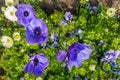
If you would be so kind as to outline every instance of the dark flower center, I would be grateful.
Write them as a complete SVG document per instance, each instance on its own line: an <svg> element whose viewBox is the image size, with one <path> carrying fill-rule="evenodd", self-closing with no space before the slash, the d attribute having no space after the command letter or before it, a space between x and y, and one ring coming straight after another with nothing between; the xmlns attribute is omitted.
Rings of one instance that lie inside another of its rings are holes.
<svg viewBox="0 0 120 80"><path fill-rule="evenodd" d="M115 56L116 55L114 51L112 54L112 56Z"/></svg>
<svg viewBox="0 0 120 80"><path fill-rule="evenodd" d="M35 56L35 60L34 58L33 63L36 67L38 65L39 61Z"/></svg>
<svg viewBox="0 0 120 80"><path fill-rule="evenodd" d="M58 27L58 24L56 23L55 22L54 27Z"/></svg>
<svg viewBox="0 0 120 80"><path fill-rule="evenodd" d="M65 36L69 38L71 35L70 33L66 33Z"/></svg>
<svg viewBox="0 0 120 80"><path fill-rule="evenodd" d="M24 11L24 15L25 17L29 16L29 15L28 11Z"/></svg>
<svg viewBox="0 0 120 80"><path fill-rule="evenodd" d="M68 17L70 21L72 16L70 15L68 15L68 16Z"/></svg>
<svg viewBox="0 0 120 80"><path fill-rule="evenodd" d="M34 34L37 36L41 34L40 28L35 28L34 30Z"/></svg>

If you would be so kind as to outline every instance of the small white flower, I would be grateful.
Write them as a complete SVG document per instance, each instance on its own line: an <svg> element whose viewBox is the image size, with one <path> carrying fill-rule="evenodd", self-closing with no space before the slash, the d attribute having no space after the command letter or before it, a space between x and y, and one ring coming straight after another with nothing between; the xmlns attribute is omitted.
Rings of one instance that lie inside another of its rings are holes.
<svg viewBox="0 0 120 80"><path fill-rule="evenodd" d="M1 40L2 43L4 47L9 48L13 46L13 42L12 38L7 36L3 36Z"/></svg>
<svg viewBox="0 0 120 80"><path fill-rule="evenodd" d="M113 17L115 15L116 9L114 8L111 8L107 9L107 14L109 17Z"/></svg>
<svg viewBox="0 0 120 80"><path fill-rule="evenodd" d="M13 39L17 41L19 41L21 38L20 34L18 32L14 32L16 33L13 33Z"/></svg>
<svg viewBox="0 0 120 80"><path fill-rule="evenodd" d="M80 29L78 29L78 34L81 34L82 32L82 30Z"/></svg>
<svg viewBox="0 0 120 80"><path fill-rule="evenodd" d="M11 21L13 21L13 22L17 21L17 17L16 17L15 13L17 9L13 6L10 6L9 8L8 6L4 12L5 17Z"/></svg>
<svg viewBox="0 0 120 80"><path fill-rule="evenodd" d="M5 0L5 4L6 6L10 6L13 5L14 1L12 0Z"/></svg>
<svg viewBox="0 0 120 80"><path fill-rule="evenodd" d="M1 11L4 12L6 8L5 7L1 7Z"/></svg>
<svg viewBox="0 0 120 80"><path fill-rule="evenodd" d="M94 65L90 65L89 68L91 71L95 71L95 67L97 66Z"/></svg>

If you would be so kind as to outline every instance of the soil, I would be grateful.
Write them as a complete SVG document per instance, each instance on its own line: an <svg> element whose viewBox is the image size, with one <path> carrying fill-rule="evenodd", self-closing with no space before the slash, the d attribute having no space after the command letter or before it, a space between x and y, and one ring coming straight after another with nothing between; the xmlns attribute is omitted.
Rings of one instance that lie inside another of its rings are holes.
<svg viewBox="0 0 120 80"><path fill-rule="evenodd" d="M119 7L120 1L120 0L98 0L98 1L103 3L106 7L110 7L118 9L117 8Z"/></svg>
<svg viewBox="0 0 120 80"><path fill-rule="evenodd" d="M4 0L0 0L0 10L2 6L4 6L5 3Z"/></svg>
<svg viewBox="0 0 120 80"><path fill-rule="evenodd" d="M61 11L65 11L63 12L69 11L73 14L76 14L77 11L75 10L78 10L80 6L80 0L45 0L45 2L40 2L39 5L41 9L42 7L42 10L46 12L48 14L52 14L53 13L55 9ZM118 8L120 3L120 0L90 0L88 1L92 1L92 3L96 5L97 4L99 3L97 2L101 2L107 7L111 7ZM5 5L5 0L0 0L0 9L1 11L1 7ZM23 0L19 0L19 3L23 3Z"/></svg>
<svg viewBox="0 0 120 80"><path fill-rule="evenodd" d="M64 12L68 11L72 13L72 14L76 14L77 11L75 10L78 10L80 6L80 0L56 0L58 1L52 0L47 0L44 2L40 2L39 5L41 9L42 7L42 10L46 12L48 15L53 13L55 9L56 10L63 11Z"/></svg>

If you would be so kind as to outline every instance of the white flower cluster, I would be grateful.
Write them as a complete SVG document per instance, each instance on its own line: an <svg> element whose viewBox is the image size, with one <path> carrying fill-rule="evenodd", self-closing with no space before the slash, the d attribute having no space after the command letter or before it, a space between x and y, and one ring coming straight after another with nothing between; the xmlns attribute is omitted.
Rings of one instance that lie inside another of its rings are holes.
<svg viewBox="0 0 120 80"><path fill-rule="evenodd" d="M19 41L21 38L19 33L17 32L13 33L13 38L12 40L12 38L8 36L2 36L1 41L3 46L7 48L9 48L13 46L13 40L14 38L15 41Z"/></svg>
<svg viewBox="0 0 120 80"><path fill-rule="evenodd" d="M19 1L17 0L5 0L5 5L8 7L4 10L4 14L6 18L13 22L17 21L17 16L16 18L15 12L18 10L13 6L16 5L17 5Z"/></svg>
<svg viewBox="0 0 120 80"><path fill-rule="evenodd" d="M15 13L17 9L13 6L10 6L9 8L8 6L4 12L5 17L11 21L13 21L13 22L17 21L17 17L16 17Z"/></svg>

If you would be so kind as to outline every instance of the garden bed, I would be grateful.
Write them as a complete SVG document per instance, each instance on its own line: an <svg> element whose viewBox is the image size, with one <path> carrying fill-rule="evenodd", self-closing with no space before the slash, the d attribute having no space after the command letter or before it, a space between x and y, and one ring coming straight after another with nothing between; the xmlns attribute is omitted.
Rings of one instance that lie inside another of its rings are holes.
<svg viewBox="0 0 120 80"><path fill-rule="evenodd" d="M19 2L15 2L11 0L5 0L9 2L0 1L1 12L0 13L0 80L119 80L120 78L120 20L120 15L119 0L88 0L90 1L82 0L45 0L43 1L39 0L33 1L35 0L20 0Z"/></svg>

